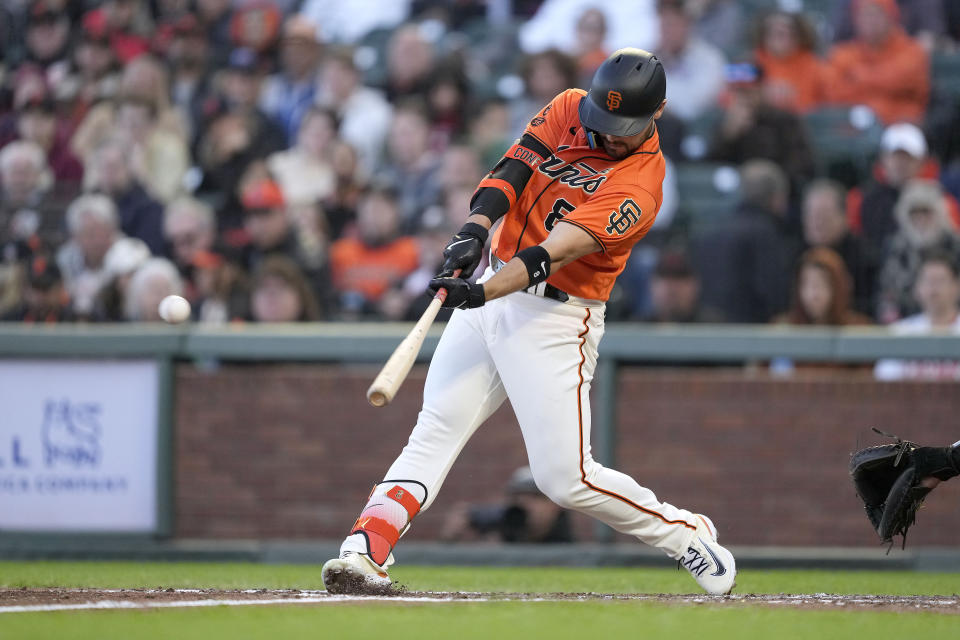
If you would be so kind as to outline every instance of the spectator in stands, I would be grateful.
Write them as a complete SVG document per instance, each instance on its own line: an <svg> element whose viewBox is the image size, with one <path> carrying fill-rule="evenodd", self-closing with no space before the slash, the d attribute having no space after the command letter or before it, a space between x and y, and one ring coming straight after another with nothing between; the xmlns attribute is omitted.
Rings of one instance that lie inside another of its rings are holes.
<svg viewBox="0 0 960 640"><path fill-rule="evenodd" d="M576 22L576 29L575 54L578 70L578 83L570 86L588 87L597 68L609 55L609 51L604 44L608 30L605 13L596 7L589 7L582 12Z"/></svg>
<svg viewBox="0 0 960 640"><path fill-rule="evenodd" d="M573 58L557 49L550 49L533 55L524 60L522 74L526 90L523 97L511 103L511 129L513 137L519 137L530 121L542 107L563 91L577 85L577 64Z"/></svg>
<svg viewBox="0 0 960 640"><path fill-rule="evenodd" d="M396 191L390 188L378 187L369 189L359 204L356 236L343 238L332 245L330 258L334 285L339 295L341 312L348 318L376 315L381 298L392 287L416 269L419 263L419 251L416 240L412 236L401 235L401 219Z"/></svg>
<svg viewBox="0 0 960 640"><path fill-rule="evenodd" d="M386 2L379 0L353 0L347 4L339 0L304 0L301 7L301 13L323 29L325 36L334 42L345 44L355 43L372 31L379 29L391 29L396 27L409 17L411 0L393 0Z"/></svg>
<svg viewBox="0 0 960 640"><path fill-rule="evenodd" d="M517 128L511 125L511 112L510 107L506 101L495 97L478 105L476 113L472 119L469 131L469 144L480 153L481 165L485 168L492 168L503 155L503 150L509 147L514 138L511 133ZM526 127L528 120L522 121L522 127Z"/></svg>
<svg viewBox="0 0 960 640"><path fill-rule="evenodd" d="M90 155L102 144L104 140L115 135L115 125L120 104L123 99L139 99L151 104L154 115L155 129L167 132L183 141L187 141L187 128L183 115L171 105L169 90L169 77L165 67L154 56L144 54L126 64L121 76L117 99L104 101L92 107L74 134L71 143L72 152L85 163Z"/></svg>
<svg viewBox="0 0 960 640"><path fill-rule="evenodd" d="M279 123L285 134L286 141L291 144L295 139L303 116L315 101L319 79L318 74L322 48L315 25L303 17L296 15L287 19L283 27L283 35L280 47L281 70L266 80L261 91L260 105L265 113Z"/></svg>
<svg viewBox="0 0 960 640"><path fill-rule="evenodd" d="M880 274L879 285L880 289L877 316L883 323L890 323L918 311L917 303L912 294L912 288L917 276L923 255L930 251L939 251L960 257L960 238L950 220L942 190L936 182L924 180L913 180L905 186L895 208L895 216L899 229L890 239Z"/></svg>
<svg viewBox="0 0 960 640"><path fill-rule="evenodd" d="M151 197L134 175L130 161L133 150L130 144L120 137L106 140L95 152L89 161L87 188L108 195L116 205L122 233L143 240L154 255L165 255L165 247L163 232L163 205Z"/></svg>
<svg viewBox="0 0 960 640"><path fill-rule="evenodd" d="M429 149L429 123L422 105L417 102L408 102L397 105L388 138L388 161L378 174L378 179L390 183L398 192L402 226L406 233L415 233L419 227L423 211L439 200L439 186L437 178L440 170L439 157Z"/></svg>
<svg viewBox="0 0 960 640"><path fill-rule="evenodd" d="M53 3L46 0L33 0L28 10L25 38L26 48L26 62L40 66L48 77L55 77L58 72L51 67L58 66L65 67L69 55L70 33L70 17Z"/></svg>
<svg viewBox="0 0 960 640"><path fill-rule="evenodd" d="M172 103L186 118L188 140L194 141L203 120L204 103L212 91L208 62L209 54L209 45L206 34L195 16L188 14L184 14L165 27L163 53L170 67L171 82L170 89Z"/></svg>
<svg viewBox="0 0 960 640"><path fill-rule="evenodd" d="M116 110L115 131L118 137L128 141L130 148L128 162L137 178L151 197L165 203L170 201L183 192L184 177L190 165L190 154L184 139L158 126L152 103L132 96L120 100Z"/></svg>
<svg viewBox="0 0 960 640"><path fill-rule="evenodd" d="M231 0L196 0L196 16L200 23L201 29L208 39L211 56L210 64L211 68L220 68L226 63L233 46L230 36L230 27L232 16Z"/></svg>
<svg viewBox="0 0 960 640"><path fill-rule="evenodd" d="M352 225L356 217L356 209L362 193L364 181L359 166L359 157L356 151L350 144L338 140L334 145L332 164L335 176L335 184L334 189L330 196L322 202L329 235L332 242L339 239Z"/></svg>
<svg viewBox="0 0 960 640"><path fill-rule="evenodd" d="M70 308L69 296L64 286L60 270L54 260L47 256L39 254L32 257L25 266L25 285L20 304L0 316L0 321L30 323L42 323L47 324L72 321L76 318Z"/></svg>
<svg viewBox="0 0 960 640"><path fill-rule="evenodd" d="M130 281L134 273L152 257L150 251L144 242L136 238L123 237L117 240L106 253L103 262L104 282L96 298L90 319L99 322L121 322L125 320L125 302Z"/></svg>
<svg viewBox="0 0 960 640"><path fill-rule="evenodd" d="M762 89L767 103L779 108L797 113L805 113L818 107L826 101L827 95L826 77L824 64L816 54L816 35L813 27L804 14L781 11L775 11L760 17L755 38L754 58L762 73Z"/></svg>
<svg viewBox="0 0 960 640"><path fill-rule="evenodd" d="M283 255L272 255L265 258L257 268L253 276L250 306L253 321L261 322L313 322L319 320L322 316L318 302L308 282L295 262Z"/></svg>
<svg viewBox="0 0 960 640"><path fill-rule="evenodd" d="M309 280L314 291L323 301L330 296L329 275L327 271L325 237L318 243L316 236L308 232L316 229L306 229L306 225L294 218L293 212L286 204L280 186L270 179L254 179L242 187L242 203L244 210L244 228L250 241L242 250L241 263L251 274L267 256L279 254L286 256L296 261Z"/></svg>
<svg viewBox="0 0 960 640"><path fill-rule="evenodd" d="M234 2L234 10L230 25L230 35L234 46L251 49L259 55L272 58L284 24L284 15L274 0L246 0L239 3ZM315 35L316 29L311 29L311 35Z"/></svg>
<svg viewBox="0 0 960 640"><path fill-rule="evenodd" d="M701 303L701 290L700 281L684 251L666 250L660 255L650 281L650 314L640 320L647 322L660 323L718 323L723 321L723 316L720 312Z"/></svg>
<svg viewBox="0 0 960 640"><path fill-rule="evenodd" d="M852 275L852 307L862 314L872 315L876 309L874 300L878 270L878 256L870 252L861 238L851 233L844 207L846 193L841 184L823 179L810 184L806 190L803 201L803 237L808 248L827 248L833 250L843 259L846 269Z"/></svg>
<svg viewBox="0 0 960 640"><path fill-rule="evenodd" d="M66 211L66 222L70 238L57 252L56 259L72 301L72 311L81 317L89 317L93 310L94 302L106 279L103 263L107 251L122 235L119 228L119 218L113 201L105 195L89 194L77 198Z"/></svg>
<svg viewBox="0 0 960 640"><path fill-rule="evenodd" d="M392 108L379 91L363 86L360 72L355 66L352 50L344 49L329 55L323 69L322 80L317 97L317 104L333 110L339 121L339 136L356 149L360 157L360 163L366 175L371 175L381 159L392 116Z"/></svg>
<svg viewBox="0 0 960 640"><path fill-rule="evenodd" d="M737 0L691 0L690 9L695 21L695 31L699 37L727 54L737 53L742 45L742 37L744 29L742 3Z"/></svg>
<svg viewBox="0 0 960 640"><path fill-rule="evenodd" d="M603 43L604 48L609 52L625 47L638 47L655 51L656 35L655 0L634 0L630 2L596 2L592 0L545 0L538 8L535 14L521 25L519 35L520 44L524 52L531 54L554 48L568 50L577 40L576 26L584 11L594 7L603 13L608 27Z"/></svg>
<svg viewBox="0 0 960 640"><path fill-rule="evenodd" d="M142 264L134 273L126 290L126 297L124 301L124 315L126 320L138 322L157 322L161 321L158 310L160 302L168 295L181 295L183 291L180 277L175 266L164 258L153 257Z"/></svg>
<svg viewBox="0 0 960 640"><path fill-rule="evenodd" d="M863 238L869 250L877 255L881 254L887 241L897 228L897 222L894 215L894 208L905 184L916 178L936 178L936 169L928 157L926 140L920 128L908 123L898 123L887 128L883 133L880 144L880 157L872 179L863 187L852 190L848 196L847 206L851 229ZM948 204L952 219L956 221L956 201L950 198Z"/></svg>
<svg viewBox="0 0 960 640"><path fill-rule="evenodd" d="M907 32L911 35L928 51L932 51L938 41L949 35L947 29L951 23L948 19L947 11L956 5L952 0L897 0L896 4L900 15L900 20ZM851 10L852 0L834 0L830 23L833 28L835 42L847 41L854 37L853 13Z"/></svg>
<svg viewBox="0 0 960 640"><path fill-rule="evenodd" d="M784 231L789 189L788 180L781 169L768 160L752 160L741 167L740 178L741 203L732 219L696 240L692 255L701 278L704 303L719 309L730 322L766 323L774 316L786 309L790 288L789 284L796 251L793 239Z"/></svg>
<svg viewBox="0 0 960 640"><path fill-rule="evenodd" d="M307 204L321 201L330 196L334 188L335 177L332 165L332 157L338 129L338 124L332 112L312 106L303 117L295 146L287 150L274 153L267 160L268 167L283 191L285 202L292 204Z"/></svg>
<svg viewBox="0 0 960 640"><path fill-rule="evenodd" d="M10 241L25 241L36 233L49 243L61 241L62 210L58 201L51 193L53 180L42 149L34 143L26 141L16 141L0 149L0 248Z"/></svg>
<svg viewBox="0 0 960 640"><path fill-rule="evenodd" d="M68 124L56 117L56 106L51 98L38 96L30 99L19 107L17 118L17 138L35 143L44 150L48 164L56 182L66 189L77 189L83 176L83 167L70 150L67 143Z"/></svg>
<svg viewBox="0 0 960 640"><path fill-rule="evenodd" d="M832 102L849 105L864 104L870 107L885 124L903 121L919 123L923 118L929 94L929 66L928 55L921 46L904 32L898 21L899 13L895 0L855 0L852 7L856 38L851 42L838 44L833 47L828 60L828 96Z"/></svg>
<svg viewBox="0 0 960 640"><path fill-rule="evenodd" d="M868 317L852 309L851 278L841 257L831 249L824 247L817 247L806 251L801 257L794 281L792 302L788 311L773 321L777 322L796 325L840 326L873 324Z"/></svg>
<svg viewBox="0 0 960 640"><path fill-rule="evenodd" d="M182 196L168 204L164 213L164 236L170 248L170 255L183 277L187 297L192 300L195 294L194 270L199 254L212 251L216 238L216 221L213 209L205 203L188 196Z"/></svg>
<svg viewBox="0 0 960 640"><path fill-rule="evenodd" d="M121 62L126 63L149 51L149 39L137 31L146 20L142 4L133 0L105 0L100 7L89 12L83 17L83 27L95 33L103 34L109 39L112 49Z"/></svg>
<svg viewBox="0 0 960 640"><path fill-rule="evenodd" d="M468 79L462 67L461 59L455 58L437 66L427 90L426 103L430 128L430 148L439 151L444 150L451 140L459 137L465 129L467 117L466 109L470 99L470 88Z"/></svg>
<svg viewBox="0 0 960 640"><path fill-rule="evenodd" d="M899 335L920 335L938 333L960 335L960 272L957 265L957 255L939 252L932 252L924 255L914 287L914 293L919 304L920 312L892 324L890 328L893 333ZM929 380L960 380L960 361L933 360L917 361L884 359L878 362L874 370L875 378L882 380L918 379Z"/></svg>
<svg viewBox="0 0 960 640"><path fill-rule="evenodd" d="M117 93L120 81L118 62L106 37L83 30L74 48L70 76L64 79L55 91L58 98L62 100L70 100L69 119L74 128L81 123L94 104Z"/></svg>
<svg viewBox="0 0 960 640"><path fill-rule="evenodd" d="M394 31L388 43L387 62L386 94L389 100L395 104L404 98L415 96L419 97L425 95L430 83L436 64L434 47L425 38L416 24L407 24Z"/></svg>
<svg viewBox="0 0 960 640"><path fill-rule="evenodd" d="M724 86L724 68L726 61L723 53L694 34L692 28L692 21L684 0L659 0L660 42L656 52L662 62L669 80L667 88L667 111L685 121L693 120L714 106Z"/></svg>
<svg viewBox="0 0 960 640"><path fill-rule="evenodd" d="M803 124L796 115L771 105L765 100L760 69L753 64L730 64L726 68L726 79L730 92L730 102L716 131L708 156L712 160L738 165L755 158L766 159L776 163L790 179L795 192L799 190L800 185L812 176L814 171L813 153Z"/></svg>

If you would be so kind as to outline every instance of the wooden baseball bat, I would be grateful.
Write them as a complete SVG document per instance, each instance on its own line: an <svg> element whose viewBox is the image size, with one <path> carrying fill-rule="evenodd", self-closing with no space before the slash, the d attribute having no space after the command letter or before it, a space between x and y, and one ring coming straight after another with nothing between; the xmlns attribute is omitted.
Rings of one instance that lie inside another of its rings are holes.
<svg viewBox="0 0 960 640"><path fill-rule="evenodd" d="M366 397L372 406L381 407L390 403L408 374L419 352L428 331L447 296L447 289L439 289L437 293L414 327L395 349L367 391ZM453 276L459 275L459 269Z"/></svg>

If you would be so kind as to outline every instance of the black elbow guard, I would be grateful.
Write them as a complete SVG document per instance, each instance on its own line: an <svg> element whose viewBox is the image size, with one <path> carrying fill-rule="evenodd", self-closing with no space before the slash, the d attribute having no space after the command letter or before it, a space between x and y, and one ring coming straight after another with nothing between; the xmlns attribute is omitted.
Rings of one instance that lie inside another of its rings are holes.
<svg viewBox="0 0 960 640"><path fill-rule="evenodd" d="M522 261L526 268L528 273L529 279L528 287L536 285L547 280L551 271L551 259L549 253L541 245L536 245L522 250L515 254L515 257Z"/></svg>

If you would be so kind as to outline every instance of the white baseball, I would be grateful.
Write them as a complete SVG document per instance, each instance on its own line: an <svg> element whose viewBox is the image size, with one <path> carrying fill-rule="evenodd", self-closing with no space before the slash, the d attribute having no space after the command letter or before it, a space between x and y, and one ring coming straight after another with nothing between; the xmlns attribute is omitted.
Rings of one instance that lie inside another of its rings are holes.
<svg viewBox="0 0 960 640"><path fill-rule="evenodd" d="M161 301L158 308L158 312L161 318L166 322L175 324L183 322L190 317L191 309L190 303L183 297L176 295L169 295Z"/></svg>

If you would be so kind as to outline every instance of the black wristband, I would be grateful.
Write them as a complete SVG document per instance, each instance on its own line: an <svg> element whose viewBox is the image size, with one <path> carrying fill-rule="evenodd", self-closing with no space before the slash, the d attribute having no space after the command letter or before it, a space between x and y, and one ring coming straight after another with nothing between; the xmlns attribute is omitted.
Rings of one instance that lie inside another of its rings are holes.
<svg viewBox="0 0 960 640"><path fill-rule="evenodd" d="M461 228L458 233L458 235L469 235L475 237L480 240L481 245L485 245L489 234L489 231L483 226L477 223L467 222Z"/></svg>
<svg viewBox="0 0 960 640"><path fill-rule="evenodd" d="M549 254L546 249L539 245L535 245L522 250L515 254L515 257L521 260L524 264L527 270L529 278L528 287L538 284L544 281L549 277L551 270L551 259Z"/></svg>

